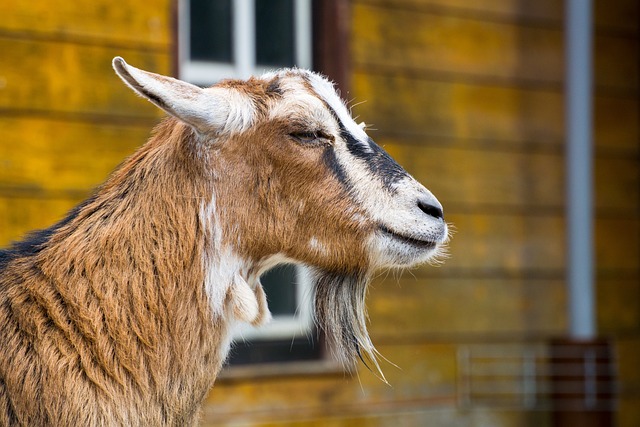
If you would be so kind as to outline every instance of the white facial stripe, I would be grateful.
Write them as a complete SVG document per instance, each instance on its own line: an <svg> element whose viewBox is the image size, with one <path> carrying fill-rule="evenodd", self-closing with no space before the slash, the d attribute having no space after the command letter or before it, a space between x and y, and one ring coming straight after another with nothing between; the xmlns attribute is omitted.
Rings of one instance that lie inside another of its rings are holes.
<svg viewBox="0 0 640 427"><path fill-rule="evenodd" d="M365 151L371 151L368 141L369 138L364 130L364 128L355 123L345 105L337 94L334 86L325 79L311 72L308 77L314 90L320 98L326 102L336 114L339 121L345 128L357 141L361 143Z"/></svg>

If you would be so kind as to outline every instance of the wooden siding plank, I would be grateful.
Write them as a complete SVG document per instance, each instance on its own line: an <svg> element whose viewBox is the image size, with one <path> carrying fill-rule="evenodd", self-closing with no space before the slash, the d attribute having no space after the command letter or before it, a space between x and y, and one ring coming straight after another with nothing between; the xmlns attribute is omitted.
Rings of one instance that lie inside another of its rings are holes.
<svg viewBox="0 0 640 427"><path fill-rule="evenodd" d="M172 0L150 0L143 2L120 2L116 3L106 0L75 2L54 2L47 0L37 0L27 1L0 1L0 33L13 33L17 36L26 36L30 33L45 34L55 37L63 35L80 39L88 37L126 44L143 44L165 48L171 43L171 15Z"/></svg>
<svg viewBox="0 0 640 427"><path fill-rule="evenodd" d="M456 228L449 244L449 256L441 268L424 267L427 276L436 276L469 272L477 277L494 277L497 273L503 277L523 274L543 277L551 275L563 274L565 267L565 226L563 214L551 215L520 215L485 212L476 212L448 214L445 210L445 218ZM637 277L640 270L640 218L597 217L595 222L597 267L600 274L617 275Z"/></svg>
<svg viewBox="0 0 640 427"><path fill-rule="evenodd" d="M518 85L530 83L551 83L560 87L564 77L563 33L561 29L528 27L512 23L498 23L397 9L380 8L368 5L356 4L353 11L354 19L352 51L355 65L363 69L373 66L399 71L406 70L433 72L440 73L435 77L462 80L480 80L484 78L495 78ZM638 65L634 55L638 48L638 40L626 37L596 36L595 45L596 85L637 93L638 85Z"/></svg>
<svg viewBox="0 0 640 427"><path fill-rule="evenodd" d="M474 16L478 19L485 19L496 18L504 20L523 20L547 22L553 24L560 24L563 16L563 8L562 3L555 0L522 1L518 0L488 0L480 2L470 2L466 0L354 0L358 3L374 4L394 9L409 8L413 9L437 11L444 15L451 16Z"/></svg>
<svg viewBox="0 0 640 427"><path fill-rule="evenodd" d="M483 207L495 210L517 207L536 208L561 208L564 204L563 169L563 160L560 154L548 153L506 152L483 150L451 148L444 146L422 146L388 142L393 140L381 138L380 143L388 151L416 178L438 197L447 209ZM627 198L620 203L628 202Z"/></svg>
<svg viewBox="0 0 640 427"><path fill-rule="evenodd" d="M595 0L594 5L593 14L596 28L605 29L615 29L631 33L638 34L640 26L640 3L636 0L618 0L614 1L608 0Z"/></svg>
<svg viewBox="0 0 640 427"><path fill-rule="evenodd" d="M487 409L472 408L462 411L456 404L459 368L457 364L458 346L454 344L412 343L400 345L377 345L379 352L399 368L382 361L384 372L391 386L382 382L362 366L358 378L329 377L299 377L255 379L239 382L218 382L207 399L202 419L202 425L209 426L247 424L259 426L385 426L394 427L400 425L486 425ZM502 426L517 427L523 425L524 420L533 421L531 414L512 410L503 412L490 408L492 426L496 421ZM473 346L473 351L489 351L517 355L533 345L540 346L544 343L507 343L477 344Z"/></svg>
<svg viewBox="0 0 640 427"><path fill-rule="evenodd" d="M25 117L0 117L0 138L3 142L0 146L0 189L15 189L21 193L42 194L48 192L67 192L88 191L104 181L110 172L138 147L144 143L150 133L150 127L140 127L60 121Z"/></svg>
<svg viewBox="0 0 640 427"><path fill-rule="evenodd" d="M476 275L488 274L493 275L497 272L504 274L520 274L527 272L536 271L540 274L551 274L564 271L565 265L565 252L564 219L562 215L552 216L526 216L484 213L450 214L445 218L455 226L455 232L449 244L449 255L444 266L432 274L447 274L447 270L473 271Z"/></svg>
<svg viewBox="0 0 640 427"><path fill-rule="evenodd" d="M597 217L595 221L595 254L598 271L602 274L615 275L624 275L639 278L640 274L640 218L636 216L635 218L619 218Z"/></svg>
<svg viewBox="0 0 640 427"><path fill-rule="evenodd" d="M49 227L59 220L74 206L81 201L82 197L75 198L54 198L54 199L35 197L29 198L17 198L0 196L0 248L5 246L11 242L21 239L30 231Z"/></svg>
<svg viewBox="0 0 640 427"><path fill-rule="evenodd" d="M390 278L374 284L367 302L371 321L369 327L374 342L407 342L434 339L454 340L458 337L479 336L487 337L550 336L561 334L566 330L566 288L563 280L529 279L499 279L463 278L451 279L444 277L419 280L407 275L396 282Z"/></svg>
<svg viewBox="0 0 640 427"><path fill-rule="evenodd" d="M399 130L404 133L427 134L435 136L471 139L487 139L509 141L538 141L542 144L556 144L563 136L562 101L560 93L522 90L511 88L440 82L412 78L400 75L376 75L354 72L353 91L356 101L367 101L354 108L355 113L368 123L372 123L376 129L394 131Z"/></svg>
<svg viewBox="0 0 640 427"><path fill-rule="evenodd" d="M615 212L625 212L630 215L638 217L638 212L640 212L640 175L638 172L638 157L634 156L629 156L625 158L609 158L602 156L596 156L594 160L594 177L595 207L602 215Z"/></svg>
<svg viewBox="0 0 640 427"><path fill-rule="evenodd" d="M615 343L615 353L618 360L617 367L617 373L619 381L619 411L617 415L618 426L623 427L633 427L637 426L640 415L640 391L638 387L640 384L640 369L638 369L638 362L640 359L640 338L636 332L635 336L619 337Z"/></svg>
<svg viewBox="0 0 640 427"><path fill-rule="evenodd" d="M381 131L399 135L409 135L486 141L509 142L516 146L529 143L544 147L560 147L564 138L564 104L561 92L424 80L401 75L381 75L356 72L353 76L352 86L355 102L364 101L353 108L355 114ZM638 100L604 96L595 96L595 141L598 146L614 150L638 150Z"/></svg>
<svg viewBox="0 0 640 427"><path fill-rule="evenodd" d="M464 142L452 141L423 145L417 140L401 140L382 136L377 140L404 168L436 195L446 208L455 210L479 208L499 210L520 207L539 211L553 209L557 212L563 208L565 199L564 158L562 152L498 151L465 147ZM640 208L640 177L637 172L637 160L632 157L619 158L597 157L595 163L596 208L601 212L634 215Z"/></svg>
<svg viewBox="0 0 640 427"><path fill-rule="evenodd" d="M2 70L3 86L0 90L0 110L45 111L107 115L116 115L136 117L160 117L159 109L134 95L115 74L111 66L113 56L122 55L133 65L167 75L169 68L170 55L136 50L125 52L118 48L55 42L43 42L0 38L0 70Z"/></svg>
<svg viewBox="0 0 640 427"><path fill-rule="evenodd" d="M626 91L629 96L638 96L639 74L638 53L640 50L640 41L638 38L620 37L606 35L596 35L593 40L594 46L593 58L594 60L594 76L596 86L621 89L623 95Z"/></svg>
<svg viewBox="0 0 640 427"><path fill-rule="evenodd" d="M380 352L405 370L400 370L385 363L384 369L389 381L398 387L393 390L370 372L366 371L360 374L358 379L341 375L323 376L299 376L284 378L264 378L253 381L218 382L207 399L203 416L203 424L232 420L237 423L279 421L290 419L335 417L340 418L371 413L371 408L376 407L380 410L392 411L402 407L412 407L454 402L456 381L456 346L447 344L416 344L405 345L379 345Z"/></svg>
<svg viewBox="0 0 640 427"><path fill-rule="evenodd" d="M640 278L637 274L634 279L608 278L599 278L597 282L596 294L597 308L597 323L599 333L606 336L626 336L640 333Z"/></svg>
<svg viewBox="0 0 640 427"><path fill-rule="evenodd" d="M386 65L399 69L420 69L457 74L515 78L547 82L560 82L563 72L563 60L561 47L562 35L560 29L529 28L507 23L499 23L398 9L382 8L356 4L354 8L353 48L355 64L364 67L370 65Z"/></svg>
<svg viewBox="0 0 640 427"><path fill-rule="evenodd" d="M433 11L445 15L455 17L459 16L472 17L481 20L504 21L513 21L529 25L552 26L560 27L563 23L564 15L564 5L562 1L550 0L523 1L519 0L488 0L480 2L471 2L467 0L355 0L356 3L374 4L392 9L409 9L421 11ZM639 30L639 5L637 0L619 0L615 1L597 0L594 3L594 18L596 29L600 31L616 31L636 35Z"/></svg>

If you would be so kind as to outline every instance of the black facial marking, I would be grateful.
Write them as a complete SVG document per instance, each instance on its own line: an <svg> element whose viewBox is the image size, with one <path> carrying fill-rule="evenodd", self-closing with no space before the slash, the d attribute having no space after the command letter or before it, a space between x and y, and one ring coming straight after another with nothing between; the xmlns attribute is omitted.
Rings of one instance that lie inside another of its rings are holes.
<svg viewBox="0 0 640 427"><path fill-rule="evenodd" d="M371 173L382 181L384 187L390 191L394 191L392 185L398 181L408 176L408 174L387 152L370 138L364 143L357 140L346 128L344 124L339 118L335 110L324 100L325 105L335 119L339 126L341 137L345 140L348 151L356 157L364 161Z"/></svg>
<svg viewBox="0 0 640 427"><path fill-rule="evenodd" d="M334 175L343 186L346 189L350 192L352 188L345 170L342 165L341 166L336 157L334 152L333 147L329 146L323 151L323 160L328 169L332 171Z"/></svg>
<svg viewBox="0 0 640 427"><path fill-rule="evenodd" d="M389 190L393 189L392 185L398 181L408 176L408 174L387 152L370 138L364 143L357 140L346 128L342 122L338 121L342 138L345 140L349 152L359 159L363 160L373 175L378 177L382 182L385 188Z"/></svg>

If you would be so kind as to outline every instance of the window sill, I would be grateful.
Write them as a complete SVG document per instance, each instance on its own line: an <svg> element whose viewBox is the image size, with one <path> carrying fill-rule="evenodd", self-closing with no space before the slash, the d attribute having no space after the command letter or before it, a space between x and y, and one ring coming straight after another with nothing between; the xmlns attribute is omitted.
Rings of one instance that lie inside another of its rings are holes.
<svg viewBox="0 0 640 427"><path fill-rule="evenodd" d="M249 365L231 366L225 366L218 376L217 381L226 382L233 382L248 379L262 378L266 379L276 377L307 376L319 376L336 375L345 376L350 375L338 361L332 360L316 360L309 361L270 363Z"/></svg>

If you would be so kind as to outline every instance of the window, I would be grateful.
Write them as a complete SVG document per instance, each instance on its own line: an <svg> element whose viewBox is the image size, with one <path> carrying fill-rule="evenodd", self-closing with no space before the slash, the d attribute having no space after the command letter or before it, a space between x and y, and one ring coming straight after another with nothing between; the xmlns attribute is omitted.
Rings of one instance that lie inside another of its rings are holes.
<svg viewBox="0 0 640 427"><path fill-rule="evenodd" d="M180 78L205 87L223 78L244 78L273 69L295 66L303 68L312 68L312 7L311 0L180 0L179 5L179 32L178 37Z"/></svg>
<svg viewBox="0 0 640 427"><path fill-rule="evenodd" d="M242 325L235 331L235 335L240 338L246 340L256 339L287 340L297 337L306 337L313 328L312 297L312 283L306 272L304 267L291 264L286 264L275 267L261 276L261 282L267 296L269 308L273 317L272 321L268 324L259 328L255 328L248 325Z"/></svg>
<svg viewBox="0 0 640 427"><path fill-rule="evenodd" d="M249 325L241 325L235 332L235 343L229 357L230 365L269 364L283 362L319 360L323 355L323 345L317 340L312 315L312 297L311 280L307 275L304 268L290 264L286 264L274 268L261 277L261 282L267 296L269 307L273 317L272 321L268 324L259 328L254 328Z"/></svg>
<svg viewBox="0 0 640 427"><path fill-rule="evenodd" d="M244 78L278 68L296 66L311 69L312 57L312 0L178 0L178 46L179 78L198 85L208 86L224 78ZM244 325L235 331L235 343L229 358L232 365L317 360L322 358L324 347L317 339L312 316L312 296L311 281L303 267L288 264L274 268L261 277L273 319L268 325L258 328Z"/></svg>

